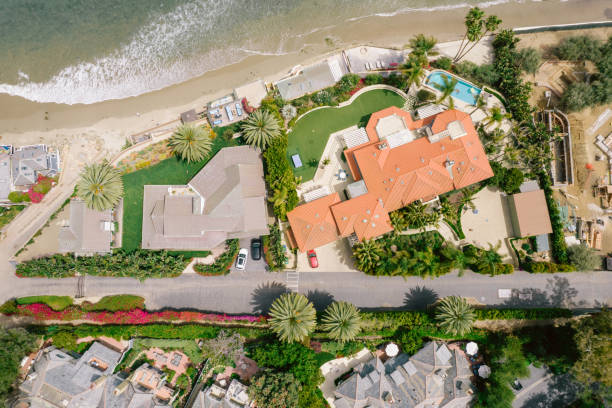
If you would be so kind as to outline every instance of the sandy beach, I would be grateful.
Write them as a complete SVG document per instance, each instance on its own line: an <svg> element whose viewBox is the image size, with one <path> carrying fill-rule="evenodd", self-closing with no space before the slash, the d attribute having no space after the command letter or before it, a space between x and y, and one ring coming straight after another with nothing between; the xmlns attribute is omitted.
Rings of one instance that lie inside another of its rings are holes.
<svg viewBox="0 0 612 408"><path fill-rule="evenodd" d="M388 47L403 47L412 35L419 33L433 35L441 42L460 40L463 33L463 24L466 8L408 13L389 17L370 17L348 22L342 26L316 32L306 38L305 46L297 53L279 56L251 56L236 64L223 67L186 82L143 95L120 100L114 100L88 105L68 105L35 103L19 97L0 95L0 142L18 145L43 142L61 146L85 139L96 142L97 146L110 154L119 150L129 135L177 118L181 112L194 108L199 109L212 99L230 93L234 87L260 78L268 82L284 77L292 67L299 64L304 65L319 59L325 55L353 46L365 44ZM572 23L606 20L612 18L612 5L609 0L581 0L562 2L555 0L526 3L509 3L488 7L485 12L499 15L505 28ZM546 34L547 39L571 35L571 31Z"/></svg>

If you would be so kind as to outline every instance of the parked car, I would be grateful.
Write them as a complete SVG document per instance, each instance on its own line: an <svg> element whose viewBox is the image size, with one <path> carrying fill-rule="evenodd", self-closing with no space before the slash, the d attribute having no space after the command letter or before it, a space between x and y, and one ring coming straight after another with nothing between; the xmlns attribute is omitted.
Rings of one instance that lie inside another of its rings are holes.
<svg viewBox="0 0 612 408"><path fill-rule="evenodd" d="M236 269L240 270L244 270L245 269L248 255L248 249L242 247L239 251L238 256L236 262Z"/></svg>
<svg viewBox="0 0 612 408"><path fill-rule="evenodd" d="M262 240L259 238L255 238L251 240L251 258L254 260L260 260L262 255L261 256L262 246Z"/></svg>
<svg viewBox="0 0 612 408"><path fill-rule="evenodd" d="M316 268L319 266L318 261L318 259L315 251L313 250L308 250L307 253L308 260L311 267L312 268Z"/></svg>

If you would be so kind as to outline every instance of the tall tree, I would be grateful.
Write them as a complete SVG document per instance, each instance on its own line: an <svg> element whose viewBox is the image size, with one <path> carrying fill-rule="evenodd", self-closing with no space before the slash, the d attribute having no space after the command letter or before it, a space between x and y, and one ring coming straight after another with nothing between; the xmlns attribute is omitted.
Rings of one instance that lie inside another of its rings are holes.
<svg viewBox="0 0 612 408"><path fill-rule="evenodd" d="M433 84L442 94L437 101L437 103L442 103L447 100L448 107L451 109L454 109L454 100L452 94L458 81L454 76L442 75L443 84Z"/></svg>
<svg viewBox="0 0 612 408"><path fill-rule="evenodd" d="M504 113L500 106L495 106L488 110L488 115L485 119L484 126L487 127L493 125L497 128L502 124L504 119L510 119L513 115L509 112Z"/></svg>
<svg viewBox="0 0 612 408"><path fill-rule="evenodd" d="M21 359L35 349L36 337L23 329L19 328L17 329L4 329L0 330L0 403L3 403L17 379L19 372L20 363Z"/></svg>
<svg viewBox="0 0 612 408"><path fill-rule="evenodd" d="M353 340L359 332L361 328L361 320L358 309L352 304L347 302L342 301L340 302L335 302L326 308L322 320L321 328L329 333L330 337L342 343Z"/></svg>
<svg viewBox="0 0 612 408"><path fill-rule="evenodd" d="M436 318L443 330L453 335L463 336L471 330L475 317L473 309L464 298L455 296L450 296L441 300L436 309Z"/></svg>
<svg viewBox="0 0 612 408"><path fill-rule="evenodd" d="M433 51L434 48L437 43L437 39L432 36L427 36L423 34L417 34L410 39L409 45L412 50L410 54L421 55L427 57L431 55L436 55L437 53Z"/></svg>
<svg viewBox="0 0 612 408"><path fill-rule="evenodd" d="M499 266L504 263L503 262L501 255L497 252L501 246L501 240L494 246L489 243L489 249L483 251L480 256L476 262L476 267L479 273L487 273L493 276L497 274L499 270Z"/></svg>
<svg viewBox="0 0 612 408"><path fill-rule="evenodd" d="M445 245L441 250L441 254L443 258L448 265L450 269L457 269L461 277L464 271L470 268L470 266L474 264L475 260L470 254L467 254L460 249L455 247L451 245Z"/></svg>
<svg viewBox="0 0 612 408"><path fill-rule="evenodd" d="M457 62L473 49L483 37L490 33L494 32L498 28L502 21L495 15L488 16L485 20L483 11L477 7L474 7L469 10L466 16L465 21L466 31L459 48L454 58L454 62Z"/></svg>
<svg viewBox="0 0 612 408"><path fill-rule="evenodd" d="M271 370L264 370L255 376L248 390L249 398L260 408L276 408L280 407L293 408L298 408L298 403L299 393L301 389L299 383L291 373L279 372L275 372Z"/></svg>
<svg viewBox="0 0 612 408"><path fill-rule="evenodd" d="M408 87L412 86L410 85L420 86L422 80L425 74L422 61L417 58L410 56L407 62L404 66L407 82Z"/></svg>
<svg viewBox="0 0 612 408"><path fill-rule="evenodd" d="M280 340L285 341L289 343L305 341L313 331L316 325L316 313L315 309L305 296L297 293L285 293L275 300L270 309L270 317L269 321L272 330L279 336Z"/></svg>
<svg viewBox="0 0 612 408"><path fill-rule="evenodd" d="M251 145L258 147L263 150L265 150L271 140L280 136L281 132L281 128L278 119L273 114L266 110L262 109L259 109L255 111L247 118L242 126L242 131L246 142Z"/></svg>
<svg viewBox="0 0 612 408"><path fill-rule="evenodd" d="M357 267L364 272L371 273L375 271L378 266L381 259L384 255L384 252L380 244L374 240L364 240L364 241L354 246L353 253Z"/></svg>
<svg viewBox="0 0 612 408"><path fill-rule="evenodd" d="M117 205L123 194L123 182L120 171L112 166L106 161L86 166L80 175L80 179L77 183L77 195L85 201L88 208L100 211L111 209Z"/></svg>
<svg viewBox="0 0 612 408"><path fill-rule="evenodd" d="M168 141L168 145L180 158L189 162L196 161L200 161L206 158L210 152L212 147L212 143L210 131L200 126L195 126L188 124L183 124L175 130L175 131Z"/></svg>

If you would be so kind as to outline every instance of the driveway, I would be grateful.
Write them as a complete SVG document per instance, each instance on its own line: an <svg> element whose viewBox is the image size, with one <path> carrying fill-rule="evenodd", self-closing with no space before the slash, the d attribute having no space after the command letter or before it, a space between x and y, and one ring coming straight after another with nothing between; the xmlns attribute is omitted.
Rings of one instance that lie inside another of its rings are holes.
<svg viewBox="0 0 612 408"><path fill-rule="evenodd" d="M527 378L519 380L523 388L518 391L514 390L515 395L515 399L512 404L513 408L563 407L568 406L576 399L581 390L580 385L573 380L570 374L557 375L553 375L546 366L536 367L529 365L530 376Z"/></svg>

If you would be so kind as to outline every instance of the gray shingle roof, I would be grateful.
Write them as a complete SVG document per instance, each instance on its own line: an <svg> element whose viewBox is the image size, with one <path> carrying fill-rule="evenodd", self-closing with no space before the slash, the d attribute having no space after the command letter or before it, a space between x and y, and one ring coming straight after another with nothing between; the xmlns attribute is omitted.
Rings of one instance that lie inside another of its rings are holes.
<svg viewBox="0 0 612 408"><path fill-rule="evenodd" d="M241 238L267 234L267 211L262 162L258 151L248 146L240 146L221 149L186 186L152 185L144 186L142 241L143 249L212 249L230 238Z"/></svg>
<svg viewBox="0 0 612 408"><path fill-rule="evenodd" d="M355 373L345 381L339 384L335 392L336 401L333 403L338 407L363 408L368 406L390 408L408 408L430 406L451 407L455 408L466 407L472 396L467 392L471 388L469 366L464 356L450 350L443 343L429 342L412 357L403 353L384 362L376 358L355 368ZM436 355L440 354L446 357L447 352L450 356L444 365ZM383 376L378 376L379 371Z"/></svg>
<svg viewBox="0 0 612 408"><path fill-rule="evenodd" d="M72 199L70 203L70 212L69 225L65 226L61 228L58 236L59 242L59 248L61 252L73 252L77 254L109 253L111 249L112 234L111 230L107 228L107 223L112 223L112 214L111 210L101 211L96 211L88 208L83 200Z"/></svg>

